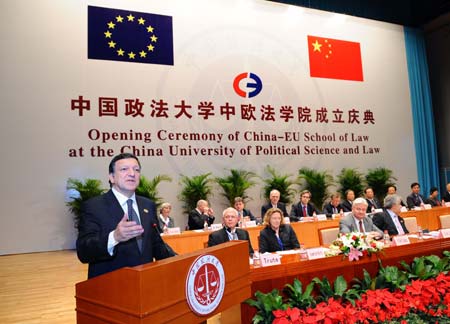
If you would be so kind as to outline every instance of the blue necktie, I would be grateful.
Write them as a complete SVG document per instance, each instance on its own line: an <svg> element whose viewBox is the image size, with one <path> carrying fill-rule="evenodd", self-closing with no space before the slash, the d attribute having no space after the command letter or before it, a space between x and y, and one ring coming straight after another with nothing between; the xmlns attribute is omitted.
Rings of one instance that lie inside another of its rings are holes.
<svg viewBox="0 0 450 324"><path fill-rule="evenodd" d="M276 236L278 243L279 244L281 249L279 250L284 250L284 247L280 237L277 235Z"/></svg>
<svg viewBox="0 0 450 324"><path fill-rule="evenodd" d="M133 205L133 201L132 199L128 199L127 202L128 212L128 216L130 221L135 221L137 225L140 225L140 221L137 215L132 206ZM142 237L141 235L137 237L136 238L137 243L140 253L142 250Z"/></svg>

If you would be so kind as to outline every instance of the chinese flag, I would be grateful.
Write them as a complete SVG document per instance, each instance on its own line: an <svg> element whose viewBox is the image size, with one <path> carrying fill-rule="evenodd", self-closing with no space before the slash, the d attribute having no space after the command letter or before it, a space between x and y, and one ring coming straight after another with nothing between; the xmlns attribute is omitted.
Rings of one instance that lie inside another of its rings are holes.
<svg viewBox="0 0 450 324"><path fill-rule="evenodd" d="M363 81L363 76L360 43L341 40L312 36L307 35L310 70L310 76L314 77L345 80L359 81Z"/></svg>

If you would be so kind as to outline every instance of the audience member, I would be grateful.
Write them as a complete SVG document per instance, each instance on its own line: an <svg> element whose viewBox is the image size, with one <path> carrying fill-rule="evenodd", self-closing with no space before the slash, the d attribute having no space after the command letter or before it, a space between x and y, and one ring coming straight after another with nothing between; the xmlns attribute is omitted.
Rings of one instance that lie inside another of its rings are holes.
<svg viewBox="0 0 450 324"><path fill-rule="evenodd" d="M300 247L296 234L289 224L284 224L283 212L277 208L271 208L266 213L264 217L264 222L265 228L260 231L259 244L259 251L262 253L294 249Z"/></svg>
<svg viewBox="0 0 450 324"><path fill-rule="evenodd" d="M174 226L174 221L172 217L170 217L171 208L172 208L170 203L166 202L161 205L160 210L160 214L158 219L159 223L159 228L160 226L161 231L166 232L168 228L173 228Z"/></svg>
<svg viewBox="0 0 450 324"><path fill-rule="evenodd" d="M380 238L383 236L383 232L378 228L366 214L368 203L364 198L358 198L353 201L352 208L352 212L350 213L340 220L340 233L344 233L359 232L366 233L370 236L376 238Z"/></svg>
<svg viewBox="0 0 450 324"><path fill-rule="evenodd" d="M420 187L419 183L415 182L411 184L411 188L412 192L411 194L407 196L407 207L410 209L414 209L414 207L421 207L424 205L425 199L419 192L420 192Z"/></svg>
<svg viewBox="0 0 450 324"><path fill-rule="evenodd" d="M223 211L223 221L224 227L220 230L215 231L209 234L208 247L212 246L227 242L233 240L247 240L249 247L249 255L252 256L254 252L250 241L249 235L247 231L236 227L238 222L238 213L236 209L229 207Z"/></svg>
<svg viewBox="0 0 450 324"><path fill-rule="evenodd" d="M426 199L425 203L429 204L433 207L441 206L441 203L438 198L438 193L439 195L438 188L436 187L432 187L430 190L430 196Z"/></svg>
<svg viewBox="0 0 450 324"><path fill-rule="evenodd" d="M403 219L400 215L401 205L401 200L400 196L396 195L387 195L384 200L384 205L383 212L378 213L374 215L372 219L374 224L382 231L388 230L389 235L400 235L407 234L408 232Z"/></svg>
<svg viewBox="0 0 450 324"><path fill-rule="evenodd" d="M352 211L352 204L355 198L355 195L353 190L349 189L345 191L345 199L341 204L342 207L344 212L348 212Z"/></svg>
<svg viewBox="0 0 450 324"><path fill-rule="evenodd" d="M256 221L255 217L250 210L246 209L245 210L245 206L244 199L241 197L236 197L234 200L234 208L237 210L238 214L238 224L240 220L245 221Z"/></svg>
<svg viewBox="0 0 450 324"><path fill-rule="evenodd" d="M291 222L297 222L303 220L312 219L312 216L317 213L321 213L316 208L313 203L310 202L311 197L311 193L307 190L300 191L300 201L297 203L292 205L289 218Z"/></svg>
<svg viewBox="0 0 450 324"><path fill-rule="evenodd" d="M443 198L444 202L450 202L450 184L449 182L446 186L446 190L444 194L442 196L442 200Z"/></svg>
<svg viewBox="0 0 450 324"><path fill-rule="evenodd" d="M188 224L189 230L205 229L205 222L208 227L214 222L215 218L212 208L209 208L208 202L205 200L199 200L197 203L197 207L189 213L188 220Z"/></svg>
<svg viewBox="0 0 450 324"><path fill-rule="evenodd" d="M268 210L272 208L277 208L281 210L283 214L283 217L287 217L289 216L284 203L280 202L279 203L280 197L280 192L275 189L270 192L269 198L270 202L269 203L262 206L261 211L261 218L263 218L267 211Z"/></svg>
<svg viewBox="0 0 450 324"><path fill-rule="evenodd" d="M365 212L370 213L374 212L375 209L379 209L382 207L380 202L376 198L374 194L373 188L369 187L368 187L364 189L365 198L368 204L367 211Z"/></svg>
<svg viewBox="0 0 450 324"><path fill-rule="evenodd" d="M171 256L160 236L157 227L156 206L151 200L136 195L135 191L139 184L141 167L138 159L135 155L128 153L123 153L114 157L109 164L109 180L111 188L108 192L90 199L82 205L78 237L76 244L78 257L82 263L89 263L88 272L88 279L124 267L130 267L151 262L155 259L163 259Z"/></svg>
<svg viewBox="0 0 450 324"><path fill-rule="evenodd" d="M397 187L394 185L392 185L388 187L387 191L387 195L397 195ZM403 201L401 197L399 196L401 200L401 206L407 207L406 206L406 205Z"/></svg>
<svg viewBox="0 0 450 324"><path fill-rule="evenodd" d="M341 205L341 197L340 193L336 192L330 195L330 202L325 205L324 208L324 213L328 215L331 215L340 213L343 209Z"/></svg>

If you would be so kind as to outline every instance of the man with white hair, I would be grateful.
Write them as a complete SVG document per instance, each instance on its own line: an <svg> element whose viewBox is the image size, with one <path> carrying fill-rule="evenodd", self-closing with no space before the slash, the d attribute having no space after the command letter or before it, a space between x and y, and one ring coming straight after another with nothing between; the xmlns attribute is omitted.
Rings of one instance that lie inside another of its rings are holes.
<svg viewBox="0 0 450 324"><path fill-rule="evenodd" d="M223 211L223 223L224 227L220 230L215 231L209 234L208 247L213 246L233 240L247 240L249 247L249 255L252 256L254 252L250 241L249 234L246 230L236 227L238 222L238 211L231 206Z"/></svg>
<svg viewBox="0 0 450 324"><path fill-rule="evenodd" d="M408 233L405 223L403 219L400 215L401 207L401 198L397 195L387 195L384 200L384 207L383 212L378 213L373 216L373 222L376 226L382 230L387 230L390 235L403 235Z"/></svg>
<svg viewBox="0 0 450 324"><path fill-rule="evenodd" d="M376 238L380 238L383 236L383 232L374 224L370 218L366 216L366 212L368 204L365 198L358 198L353 201L352 208L352 212L340 220L339 227L340 225L340 233L346 233L357 232L366 233L370 236Z"/></svg>
<svg viewBox="0 0 450 324"><path fill-rule="evenodd" d="M214 222L215 218L212 208L209 208L208 202L205 200L199 200L197 203L196 208L189 213L188 220L188 224L189 230L204 229L205 223L209 226Z"/></svg>

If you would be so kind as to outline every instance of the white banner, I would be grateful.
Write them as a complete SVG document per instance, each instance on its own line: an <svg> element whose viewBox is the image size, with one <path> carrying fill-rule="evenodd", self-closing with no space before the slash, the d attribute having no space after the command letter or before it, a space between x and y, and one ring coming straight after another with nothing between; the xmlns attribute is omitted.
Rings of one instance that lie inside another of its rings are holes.
<svg viewBox="0 0 450 324"><path fill-rule="evenodd" d="M1 174L5 185L2 195L3 223L0 238L0 254L73 248L76 236L71 216L65 204L65 186L68 178L99 178L107 188L107 166L112 156L124 151L136 153L141 159L143 176L151 178L159 174L168 174L175 180L160 185L160 194L172 205L176 226L183 228L187 221L177 196L181 190L180 175L190 176L210 172L215 176L225 176L231 168L252 171L264 177L267 164L295 178L300 167L328 170L335 176L344 167L358 167L361 172L380 166L391 168L398 179L399 192L404 196L409 192L409 184L417 178L403 28L401 26L258 0L238 1L186 1L180 0L130 1L10 1L3 1L1 13L3 116L0 129L3 151ZM173 51L173 64L136 63L152 57L169 33L150 22L159 15L164 23L171 22ZM121 35L126 22L133 28L144 28L148 35L148 47L135 51L125 49L120 57ZM94 15L88 12L88 6L122 10L106 23L101 34L94 27ZM108 45L117 60L88 59L88 41L91 36L90 47ZM253 199L246 205L258 216L262 202L260 181L249 193ZM219 223L225 202L216 186L211 201ZM317 59L335 61L332 75L318 77ZM341 50L350 50L343 59ZM353 58L349 64L345 59L349 55Z"/></svg>

